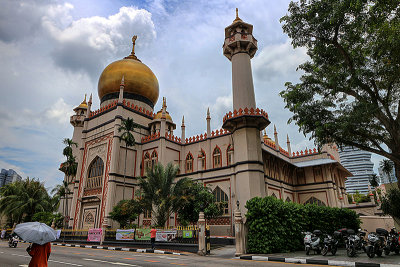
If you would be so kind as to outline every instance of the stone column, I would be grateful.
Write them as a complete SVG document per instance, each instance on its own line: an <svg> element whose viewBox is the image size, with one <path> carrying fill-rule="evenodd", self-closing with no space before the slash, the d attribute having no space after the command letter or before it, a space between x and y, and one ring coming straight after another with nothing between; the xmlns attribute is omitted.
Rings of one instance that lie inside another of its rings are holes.
<svg viewBox="0 0 400 267"><path fill-rule="evenodd" d="M197 254L202 256L206 255L206 251L205 236L205 220L204 213L202 212L199 213L198 228L198 241L199 249L197 253Z"/></svg>
<svg viewBox="0 0 400 267"><path fill-rule="evenodd" d="M234 218L235 220L235 235L236 251L235 256L239 256L243 254L245 254L245 244L244 229L242 216L240 210L236 209Z"/></svg>

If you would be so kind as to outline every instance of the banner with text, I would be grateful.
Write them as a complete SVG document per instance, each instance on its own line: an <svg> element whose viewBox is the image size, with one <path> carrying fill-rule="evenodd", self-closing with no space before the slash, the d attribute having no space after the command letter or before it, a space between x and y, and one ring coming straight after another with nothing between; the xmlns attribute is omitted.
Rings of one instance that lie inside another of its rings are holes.
<svg viewBox="0 0 400 267"><path fill-rule="evenodd" d="M134 240L135 229L117 229L116 234L116 240Z"/></svg>
<svg viewBox="0 0 400 267"><path fill-rule="evenodd" d="M100 228L96 228L98 229L89 229L88 232L88 236L87 241L96 242L100 242L101 240L102 233L102 229Z"/></svg>
<svg viewBox="0 0 400 267"><path fill-rule="evenodd" d="M173 241L176 237L177 231L175 230L157 230L156 235L156 241Z"/></svg>

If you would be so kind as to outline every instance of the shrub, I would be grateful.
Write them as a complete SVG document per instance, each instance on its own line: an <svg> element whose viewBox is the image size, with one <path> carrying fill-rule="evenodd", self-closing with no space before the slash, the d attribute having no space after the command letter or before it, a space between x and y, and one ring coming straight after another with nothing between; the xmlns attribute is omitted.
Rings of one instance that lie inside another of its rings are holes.
<svg viewBox="0 0 400 267"><path fill-rule="evenodd" d="M310 231L318 229L325 233L331 234L336 230L345 227L355 229L359 229L360 221L357 214L353 211L348 209L322 207L315 205L305 205L289 202L284 202L273 197L267 197L263 198L257 197L249 200L245 205L248 210L246 215L248 228L248 249L249 253L268 253L285 252L299 250L303 248L303 238L302 231Z"/></svg>

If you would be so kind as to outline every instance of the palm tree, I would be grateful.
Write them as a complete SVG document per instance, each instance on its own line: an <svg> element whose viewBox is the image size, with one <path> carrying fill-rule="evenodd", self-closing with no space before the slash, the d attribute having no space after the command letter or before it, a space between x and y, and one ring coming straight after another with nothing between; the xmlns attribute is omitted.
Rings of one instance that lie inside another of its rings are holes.
<svg viewBox="0 0 400 267"><path fill-rule="evenodd" d="M181 179L174 184L174 180L180 168L169 163L165 168L159 163L152 168L147 168L146 173L147 177L143 177L139 178L139 183L142 193L141 201L146 210L152 210L152 216L154 219L157 226L163 227L171 214L178 210L179 204L183 202L188 198L186 192L192 181L187 177Z"/></svg>
<svg viewBox="0 0 400 267"><path fill-rule="evenodd" d="M49 200L48 194L43 184L36 179L30 179L29 176L26 180L15 182L4 186L0 191L0 212L10 217L15 222L26 221L30 221L36 212L45 211L52 211L52 206Z"/></svg>
<svg viewBox="0 0 400 267"><path fill-rule="evenodd" d="M122 124L118 129L119 132L123 132L119 138L121 142L121 140L125 142L125 159L124 170L123 191L123 195L122 200L124 200L125 191L126 175L126 169L127 153L128 147L134 146L135 144L135 139L132 133L133 131L134 133L134 129L141 127L133 121L134 120L128 117L126 120L122 120Z"/></svg>
<svg viewBox="0 0 400 267"><path fill-rule="evenodd" d="M67 211L68 213L68 196L70 193L69 184L67 181L63 181L62 184L58 185L51 191L54 195L53 198L64 199L63 204L63 214L66 216L68 216ZM65 225L64 226L65 228Z"/></svg>
<svg viewBox="0 0 400 267"><path fill-rule="evenodd" d="M371 186L374 187L378 187L379 185L378 180L378 176L376 174L372 174L371 177L371 179L369 181Z"/></svg>
<svg viewBox="0 0 400 267"><path fill-rule="evenodd" d="M63 144L67 145L66 146L63 150L63 154L66 158L66 161L62 163L59 169L60 171L64 172L67 177L68 182L70 179L70 177L72 177L76 175L78 163L77 163L75 158L73 155L73 146L77 147L78 144L74 142L70 139L68 138L64 138L63 140Z"/></svg>
<svg viewBox="0 0 400 267"><path fill-rule="evenodd" d="M389 182L390 183L392 183L392 173L394 165L392 161L385 159L380 162L380 166L382 170L382 172L386 174L388 176Z"/></svg>

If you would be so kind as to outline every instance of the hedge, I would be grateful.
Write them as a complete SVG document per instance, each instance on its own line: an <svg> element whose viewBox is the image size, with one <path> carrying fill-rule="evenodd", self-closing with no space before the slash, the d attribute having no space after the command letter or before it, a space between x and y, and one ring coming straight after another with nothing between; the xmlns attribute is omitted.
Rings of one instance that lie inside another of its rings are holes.
<svg viewBox="0 0 400 267"><path fill-rule="evenodd" d="M271 253L295 251L304 249L302 231L312 231L317 229L325 233L331 234L336 230L343 228L358 229L360 226L360 221L357 214L353 211L348 209L325 207L307 204L303 205L291 202L284 202L271 196L263 198L257 197L249 200L246 204L247 212L246 216L247 220L246 223L248 227L248 253Z"/></svg>

